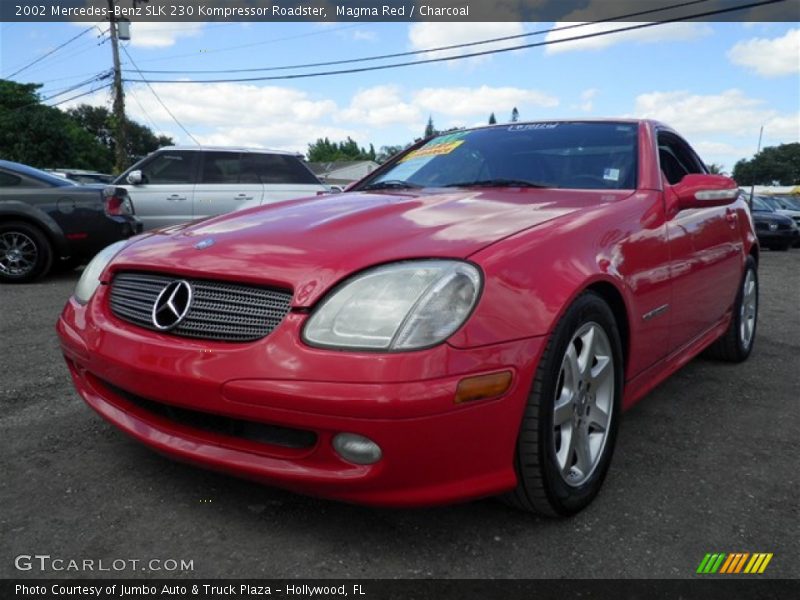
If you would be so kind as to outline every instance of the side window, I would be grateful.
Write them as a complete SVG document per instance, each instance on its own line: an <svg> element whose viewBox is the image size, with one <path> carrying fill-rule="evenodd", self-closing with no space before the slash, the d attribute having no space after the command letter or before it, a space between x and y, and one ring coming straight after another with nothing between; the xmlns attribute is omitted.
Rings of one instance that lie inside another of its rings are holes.
<svg viewBox="0 0 800 600"><path fill-rule="evenodd" d="M151 184L193 184L194 177L193 168L196 152L179 152L165 152L155 157L141 168L144 183Z"/></svg>
<svg viewBox="0 0 800 600"><path fill-rule="evenodd" d="M663 132L658 134L659 159L662 172L671 186L679 183L686 174L702 174L707 172L702 162L687 144L676 136Z"/></svg>
<svg viewBox="0 0 800 600"><path fill-rule="evenodd" d="M203 165L200 179L200 183L211 184L235 184L240 183L240 178L242 167L241 154L233 152L211 152L203 152ZM241 181L241 183L248 183L248 181Z"/></svg>
<svg viewBox="0 0 800 600"><path fill-rule="evenodd" d="M242 181L247 183L257 181L266 184L319 184L318 180L310 171L297 157L290 155L243 153L241 164L241 173Z"/></svg>
<svg viewBox="0 0 800 600"><path fill-rule="evenodd" d="M21 178L5 171L0 171L0 187L4 188L20 186Z"/></svg>

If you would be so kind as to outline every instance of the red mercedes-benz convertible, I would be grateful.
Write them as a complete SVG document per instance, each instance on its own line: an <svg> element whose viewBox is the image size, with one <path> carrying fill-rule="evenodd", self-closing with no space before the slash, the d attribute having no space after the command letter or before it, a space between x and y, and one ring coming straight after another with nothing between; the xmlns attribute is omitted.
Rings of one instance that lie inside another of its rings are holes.
<svg viewBox="0 0 800 600"><path fill-rule="evenodd" d="M501 494L516 506L554 516L573 514L592 502L608 470L621 414L669 375L707 348L720 359L742 361L751 353L756 329L759 251L748 209L731 178L709 174L701 159L675 131L652 120L520 122L453 132L418 143L342 194L289 201L147 234L108 247L86 268L57 325L62 348L78 391L89 405L111 423L148 446L174 458L305 493L361 503L396 506L429 505Z"/></svg>

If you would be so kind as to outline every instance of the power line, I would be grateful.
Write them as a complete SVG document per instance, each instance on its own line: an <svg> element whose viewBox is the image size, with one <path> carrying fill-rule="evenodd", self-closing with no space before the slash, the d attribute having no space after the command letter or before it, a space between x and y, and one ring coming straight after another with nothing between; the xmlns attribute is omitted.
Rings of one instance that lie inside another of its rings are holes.
<svg viewBox="0 0 800 600"><path fill-rule="evenodd" d="M3 78L8 79L22 72L53 54L62 48L81 37L92 30L93 26L88 28L83 30L65 42L24 66Z"/></svg>
<svg viewBox="0 0 800 600"><path fill-rule="evenodd" d="M110 70L105 72L95 74L93 77L76 84L71 85L56 92L51 91L46 98L39 101L43 103L52 99L70 92L95 82L107 79L113 74Z"/></svg>
<svg viewBox="0 0 800 600"><path fill-rule="evenodd" d="M165 103L162 100L150 83L143 79L142 80L148 87L157 100L173 120L186 134L190 138L199 146L201 145L197 139L191 134L175 116ZM133 59L125 46L121 46L125 54L133 65L136 70L139 71L138 66ZM140 76L143 76L140 71Z"/></svg>
<svg viewBox="0 0 800 600"><path fill-rule="evenodd" d="M79 44L72 48L67 52L49 57L44 61L34 66L26 75L28 79L32 79L36 77L33 73L38 73L43 70L52 70L54 66L67 62L72 62L77 56L86 54L109 40L98 34L97 38L103 38L99 41L91 40L86 40L84 44Z"/></svg>
<svg viewBox="0 0 800 600"><path fill-rule="evenodd" d="M404 57L489 44L536 36L553 32L565 31L600 23L626 20L659 12L676 9L709 2L710 0L690 0L676 4L637 12L590 22L582 22L564 26L538 30L524 33L471 42L418 50L332 61L278 66L235 69L203 70L142 70L141 73L147 73L172 74L176 73L197 74L228 73L238 73L289 70L305 68L338 65L381 60Z"/></svg>
<svg viewBox="0 0 800 600"><path fill-rule="evenodd" d="M95 88L83 93L76 95L48 106L52 107L56 107L60 105L82 97L89 95L108 88L113 84L109 83L102 86Z"/></svg>
<svg viewBox="0 0 800 600"><path fill-rule="evenodd" d="M128 91L129 93L141 110L147 120L153 128L154 134L159 128L159 127L146 110L142 104L139 100L133 88L129 86Z"/></svg>
<svg viewBox="0 0 800 600"><path fill-rule="evenodd" d="M301 34L289 36L245 44L224 47L216 49L204 50L203 55L230 51L257 46L270 44L319 35L327 34L354 28L360 26L360 23L350 25L317 31L308 32ZM141 63L160 62L181 58L197 57L199 53L193 52L168 56L164 56L157 58L140 60Z"/></svg>
<svg viewBox="0 0 800 600"><path fill-rule="evenodd" d="M125 79L130 82L163 83L197 84L202 83L232 83L297 79L357 73L458 60L544 46L605 36L624 32L644 29L665 24L712 16L785 1L786 0L764 0L727 8L714 10L653 22L641 23L611 30L596 32L565 38L532 43L453 56L355 68L297 74L242 78L191 80L146 80L140 71L141 79Z"/></svg>

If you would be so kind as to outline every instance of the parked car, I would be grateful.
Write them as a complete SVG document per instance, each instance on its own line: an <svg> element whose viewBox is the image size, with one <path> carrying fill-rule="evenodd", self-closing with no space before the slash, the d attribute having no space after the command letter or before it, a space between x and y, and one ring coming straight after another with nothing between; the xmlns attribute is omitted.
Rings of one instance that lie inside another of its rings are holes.
<svg viewBox="0 0 800 600"><path fill-rule="evenodd" d="M794 198L786 196L762 196L763 200L777 213L789 217L794 221L796 226L800 228L800 201ZM800 246L800 238L794 244L795 248Z"/></svg>
<svg viewBox="0 0 800 600"><path fill-rule="evenodd" d="M68 180L22 164L0 160L0 283L32 281L47 274L52 266L77 265L90 259L100 250L110 244L127 238L141 230L141 223L135 218L126 190L115 187L79 186Z"/></svg>
<svg viewBox="0 0 800 600"><path fill-rule="evenodd" d="M758 196L753 196L751 209L756 231L760 244L773 250L786 251L792 246L800 242L800 231L794 220L787 215L778 213L766 197Z"/></svg>
<svg viewBox="0 0 800 600"><path fill-rule="evenodd" d="M439 504L501 494L515 506L554 516L570 515L587 506L599 491L610 464L621 414L702 350L734 363L747 359L753 347L757 322L759 249L746 204L732 179L710 173L689 145L673 130L650 120L523 122L458 131L418 143L345 192L250 209L108 247L85 271L56 326L79 394L100 415L139 441L174 458L310 494L368 504L398 506Z"/></svg>
<svg viewBox="0 0 800 600"><path fill-rule="evenodd" d="M287 152L242 148L196 147L163 147L138 162L116 179L115 184L126 188L130 194L137 216L143 220L145 230L163 227L252 207L327 192L325 188L297 155Z"/></svg>
<svg viewBox="0 0 800 600"><path fill-rule="evenodd" d="M45 169L45 171L53 174L62 177L80 184L110 184L114 179L113 175L96 172L92 171L76 169L63 169Z"/></svg>

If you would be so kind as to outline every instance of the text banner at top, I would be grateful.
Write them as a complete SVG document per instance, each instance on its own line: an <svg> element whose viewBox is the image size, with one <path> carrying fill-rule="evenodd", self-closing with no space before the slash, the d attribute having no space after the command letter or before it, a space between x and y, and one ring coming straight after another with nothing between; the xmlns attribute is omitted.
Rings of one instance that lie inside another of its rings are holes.
<svg viewBox="0 0 800 600"><path fill-rule="evenodd" d="M161 22L179 22L183 21L216 22L276 21L351 22L367 21L380 22L425 21L476 22L520 21L525 22L684 21L688 20L753 22L760 21L800 21L800 0L430 0L423 2L415 0L91 0L0 0L0 21L51 22L65 21L92 22L118 20Z"/></svg>

